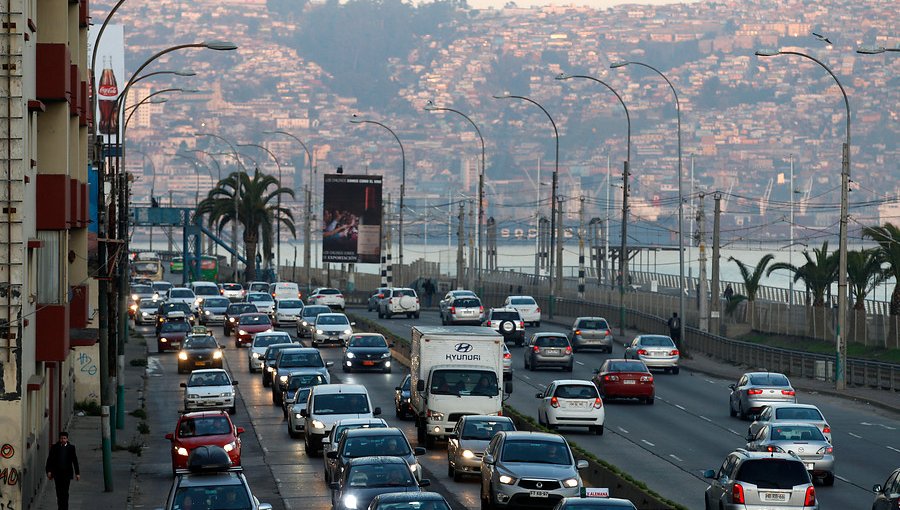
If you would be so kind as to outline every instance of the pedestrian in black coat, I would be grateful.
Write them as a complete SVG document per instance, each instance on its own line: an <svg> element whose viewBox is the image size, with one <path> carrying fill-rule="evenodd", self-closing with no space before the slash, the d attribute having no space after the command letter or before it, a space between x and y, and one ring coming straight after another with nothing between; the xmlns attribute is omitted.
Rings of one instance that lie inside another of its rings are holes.
<svg viewBox="0 0 900 510"><path fill-rule="evenodd" d="M69 488L71 479L80 480L80 471L75 446L68 442L68 432L62 431L59 435L59 441L50 447L45 469L48 479L55 482L58 510L68 510Z"/></svg>

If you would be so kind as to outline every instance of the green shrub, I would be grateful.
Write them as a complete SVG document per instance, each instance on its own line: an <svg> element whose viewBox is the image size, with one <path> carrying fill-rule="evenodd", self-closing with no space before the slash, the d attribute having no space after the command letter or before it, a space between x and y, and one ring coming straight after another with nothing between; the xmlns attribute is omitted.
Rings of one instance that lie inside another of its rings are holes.
<svg viewBox="0 0 900 510"><path fill-rule="evenodd" d="M130 366L135 367L146 367L148 363L147 359L145 358L136 358L130 360Z"/></svg>
<svg viewBox="0 0 900 510"><path fill-rule="evenodd" d="M95 400L89 399L84 400L75 402L74 409L76 412L80 411L89 416L101 416L101 408L100 403Z"/></svg>
<svg viewBox="0 0 900 510"><path fill-rule="evenodd" d="M148 423L144 421L141 421L137 426L137 428L138 432L145 435L150 433L150 427Z"/></svg>
<svg viewBox="0 0 900 510"><path fill-rule="evenodd" d="M131 416L145 420L147 418L147 414L145 410L138 408L140 409L136 409L130 413Z"/></svg>

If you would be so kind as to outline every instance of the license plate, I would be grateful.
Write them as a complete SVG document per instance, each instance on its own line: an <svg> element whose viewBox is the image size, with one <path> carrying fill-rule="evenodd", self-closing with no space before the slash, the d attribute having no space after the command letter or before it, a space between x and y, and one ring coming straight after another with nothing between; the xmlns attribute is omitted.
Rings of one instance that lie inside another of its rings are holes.
<svg viewBox="0 0 900 510"><path fill-rule="evenodd" d="M547 498L549 497L549 493L550 492L546 491L531 490L530 492L529 490L530 497L539 498Z"/></svg>
<svg viewBox="0 0 900 510"><path fill-rule="evenodd" d="M815 464L813 463L807 463L806 466L807 470L814 470L815 466Z"/></svg>
<svg viewBox="0 0 900 510"><path fill-rule="evenodd" d="M630 385L636 384L636 381L634 380L625 380L624 379L623 384Z"/></svg>
<svg viewBox="0 0 900 510"><path fill-rule="evenodd" d="M195 362L195 366L206 366L207 364L206 362L198 361L199 362Z"/></svg>
<svg viewBox="0 0 900 510"><path fill-rule="evenodd" d="M375 362L373 361L363 361L363 366L374 366Z"/></svg>
<svg viewBox="0 0 900 510"><path fill-rule="evenodd" d="M574 402L569 402L569 407L581 408L586 407L587 403L585 402L576 401Z"/></svg>
<svg viewBox="0 0 900 510"><path fill-rule="evenodd" d="M763 500L766 501L779 502L783 502L787 501L787 494L783 493L767 492L763 492Z"/></svg>
<svg viewBox="0 0 900 510"><path fill-rule="evenodd" d="M557 349L548 349L547 352L548 355L558 355L560 351Z"/></svg>

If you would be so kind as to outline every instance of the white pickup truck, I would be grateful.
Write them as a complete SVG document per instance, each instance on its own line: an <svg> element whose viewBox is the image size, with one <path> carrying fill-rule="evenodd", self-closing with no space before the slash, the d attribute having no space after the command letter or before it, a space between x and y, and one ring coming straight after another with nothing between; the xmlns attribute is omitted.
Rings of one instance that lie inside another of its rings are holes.
<svg viewBox="0 0 900 510"><path fill-rule="evenodd" d="M511 380L501 387L500 383L503 379L503 337L492 329L474 326L412 326L411 368L411 403L416 415L416 421L419 443L433 449L436 438L448 437L461 415L500 415L504 395L512 392Z"/></svg>

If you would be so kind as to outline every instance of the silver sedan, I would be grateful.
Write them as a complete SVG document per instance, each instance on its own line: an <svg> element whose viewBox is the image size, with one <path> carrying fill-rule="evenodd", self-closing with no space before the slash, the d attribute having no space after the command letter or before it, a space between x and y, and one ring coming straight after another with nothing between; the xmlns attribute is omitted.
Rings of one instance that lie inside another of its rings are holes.
<svg viewBox="0 0 900 510"><path fill-rule="evenodd" d="M674 374L679 374L679 366L680 354L674 342L670 337L661 335L640 335L633 339L632 343L626 347L624 357L627 359L635 359L643 361L648 368L654 369L663 369Z"/></svg>
<svg viewBox="0 0 900 510"><path fill-rule="evenodd" d="M763 406L775 403L796 403L796 393L789 380L784 374L769 372L750 372L742 375L736 384L729 385L731 392L729 402L729 409L731 417L738 416L745 420L748 416L757 414Z"/></svg>
<svg viewBox="0 0 900 510"><path fill-rule="evenodd" d="M834 485L834 475L835 459L833 453L833 447L815 425L799 422L783 422L785 423L769 424L761 428L757 434L747 444L747 450L775 453L792 453L800 459L814 478L821 478L824 485Z"/></svg>
<svg viewBox="0 0 900 510"><path fill-rule="evenodd" d="M480 471L482 455L485 449L493 436L498 432L516 430L515 426L510 417L481 415L468 415L460 418L448 440L447 456L448 464L448 476L459 482L465 474L477 475Z"/></svg>

